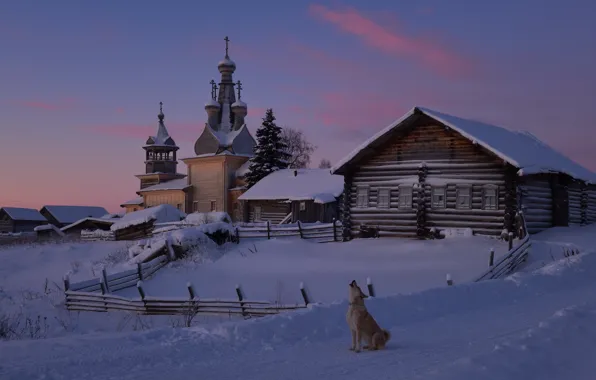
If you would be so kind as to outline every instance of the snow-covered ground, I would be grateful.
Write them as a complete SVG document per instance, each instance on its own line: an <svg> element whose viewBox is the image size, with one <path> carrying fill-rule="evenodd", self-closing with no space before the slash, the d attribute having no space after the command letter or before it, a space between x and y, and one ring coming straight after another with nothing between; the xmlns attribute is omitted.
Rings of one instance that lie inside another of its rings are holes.
<svg viewBox="0 0 596 380"><path fill-rule="evenodd" d="M0 379L59 379L82 378L107 379L185 379L191 377L226 379L297 379L312 378L337 379L528 379L593 379L596 365L591 359L591 346L596 340L596 302L593 296L596 283L596 254L590 253L596 241L596 227L554 229L535 237L531 256L525 270L506 279L474 283L462 283L473 277L470 253L480 251L477 268L485 270L489 244L499 247L495 241L452 239L428 242L409 242L390 239L306 246L304 242L282 240L256 243L257 253L245 252L242 244L211 263L179 265L173 264L146 283L149 293L170 292L183 286L193 273L201 273L210 279L201 287L198 274L192 278L200 295L205 297L218 296L217 285L231 285L230 296L236 282L242 283L251 298L272 298L278 278L290 284L306 281L315 300L325 303L303 310L259 319L214 323L187 328L160 327L145 331L78 335L40 340L18 340L0 343ZM381 297L367 300L367 305L381 326L392 331L392 340L385 351L356 353L348 351L350 337L345 323L347 278L362 281L371 276ZM563 247L576 247L585 253L567 258L563 256ZM451 287L444 286L444 272L452 273L457 285ZM313 267L315 263L323 265L335 262L335 268ZM456 271L458 263L466 262L467 270ZM268 285L256 286L257 278ZM289 289L286 297L292 297L294 289ZM151 289L150 283L162 285ZM266 269L267 263L277 271ZM247 277L230 279L243 274Z"/></svg>

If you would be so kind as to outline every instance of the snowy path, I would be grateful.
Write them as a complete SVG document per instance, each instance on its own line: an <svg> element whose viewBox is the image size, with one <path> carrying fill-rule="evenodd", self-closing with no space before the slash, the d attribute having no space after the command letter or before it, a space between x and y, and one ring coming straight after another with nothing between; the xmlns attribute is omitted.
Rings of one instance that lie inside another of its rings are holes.
<svg viewBox="0 0 596 380"><path fill-rule="evenodd" d="M344 319L346 302L263 319L190 329L166 329L115 335L82 336L38 341L15 341L0 345L0 379L63 379L82 378L105 379L185 379L189 378L222 379L303 379L317 376L327 379L405 379L518 378L502 375L504 369L523 378L529 378L523 369L536 366L532 355L541 357L543 364L538 370L546 375L557 372L544 363L564 363L573 379L584 379L589 370L596 370L596 364L587 357L592 350L584 345L584 350L576 348L583 342L594 342L596 326L593 271L596 266L596 253L554 263L541 270L541 274L515 275L511 280L438 288L415 294L370 300L369 308L382 326L391 329L393 339L386 351L356 354L348 351L349 336ZM554 317L557 340L542 339L539 351L531 344L541 331L552 323ZM537 336L527 332L538 328Z"/></svg>

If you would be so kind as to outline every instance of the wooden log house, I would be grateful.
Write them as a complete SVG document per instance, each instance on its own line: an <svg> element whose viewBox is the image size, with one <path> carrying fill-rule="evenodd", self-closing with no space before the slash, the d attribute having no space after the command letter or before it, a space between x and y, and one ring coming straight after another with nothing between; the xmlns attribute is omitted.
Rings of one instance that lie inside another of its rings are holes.
<svg viewBox="0 0 596 380"><path fill-rule="evenodd" d="M357 236L361 226L378 226L382 236L411 237L427 238L435 230L471 228L475 234L499 236L505 231L514 231L514 215L519 210L523 210L530 234L555 226L583 225L596 222L596 175L548 146L527 132L515 132L499 127L457 117L419 107L415 107L401 118L369 139L331 169L332 173L344 175L343 227L346 238Z"/></svg>
<svg viewBox="0 0 596 380"><path fill-rule="evenodd" d="M48 224L48 220L35 209L12 207L2 207L0 210L0 233L10 233L33 232L35 227L46 224Z"/></svg>

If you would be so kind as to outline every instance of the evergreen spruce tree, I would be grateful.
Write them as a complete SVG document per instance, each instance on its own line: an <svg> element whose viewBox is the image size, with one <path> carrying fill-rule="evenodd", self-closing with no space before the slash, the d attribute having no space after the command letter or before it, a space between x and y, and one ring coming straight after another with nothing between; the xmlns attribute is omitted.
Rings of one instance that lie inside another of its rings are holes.
<svg viewBox="0 0 596 380"><path fill-rule="evenodd" d="M257 143L254 149L254 155L251 159L248 172L245 176L248 188L252 187L257 182L269 174L277 170L287 168L288 164L287 162L290 156L287 152L287 147L281 138L281 133L282 129L275 124L276 119L272 109L267 109L263 122L256 133Z"/></svg>

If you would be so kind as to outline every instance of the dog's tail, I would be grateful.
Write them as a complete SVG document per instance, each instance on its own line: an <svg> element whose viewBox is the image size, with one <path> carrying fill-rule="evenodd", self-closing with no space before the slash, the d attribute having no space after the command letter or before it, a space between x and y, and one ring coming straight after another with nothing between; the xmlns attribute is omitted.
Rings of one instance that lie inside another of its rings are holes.
<svg viewBox="0 0 596 380"><path fill-rule="evenodd" d="M389 341L391 337L391 333L387 330L384 329L382 330L385 342L388 342Z"/></svg>

